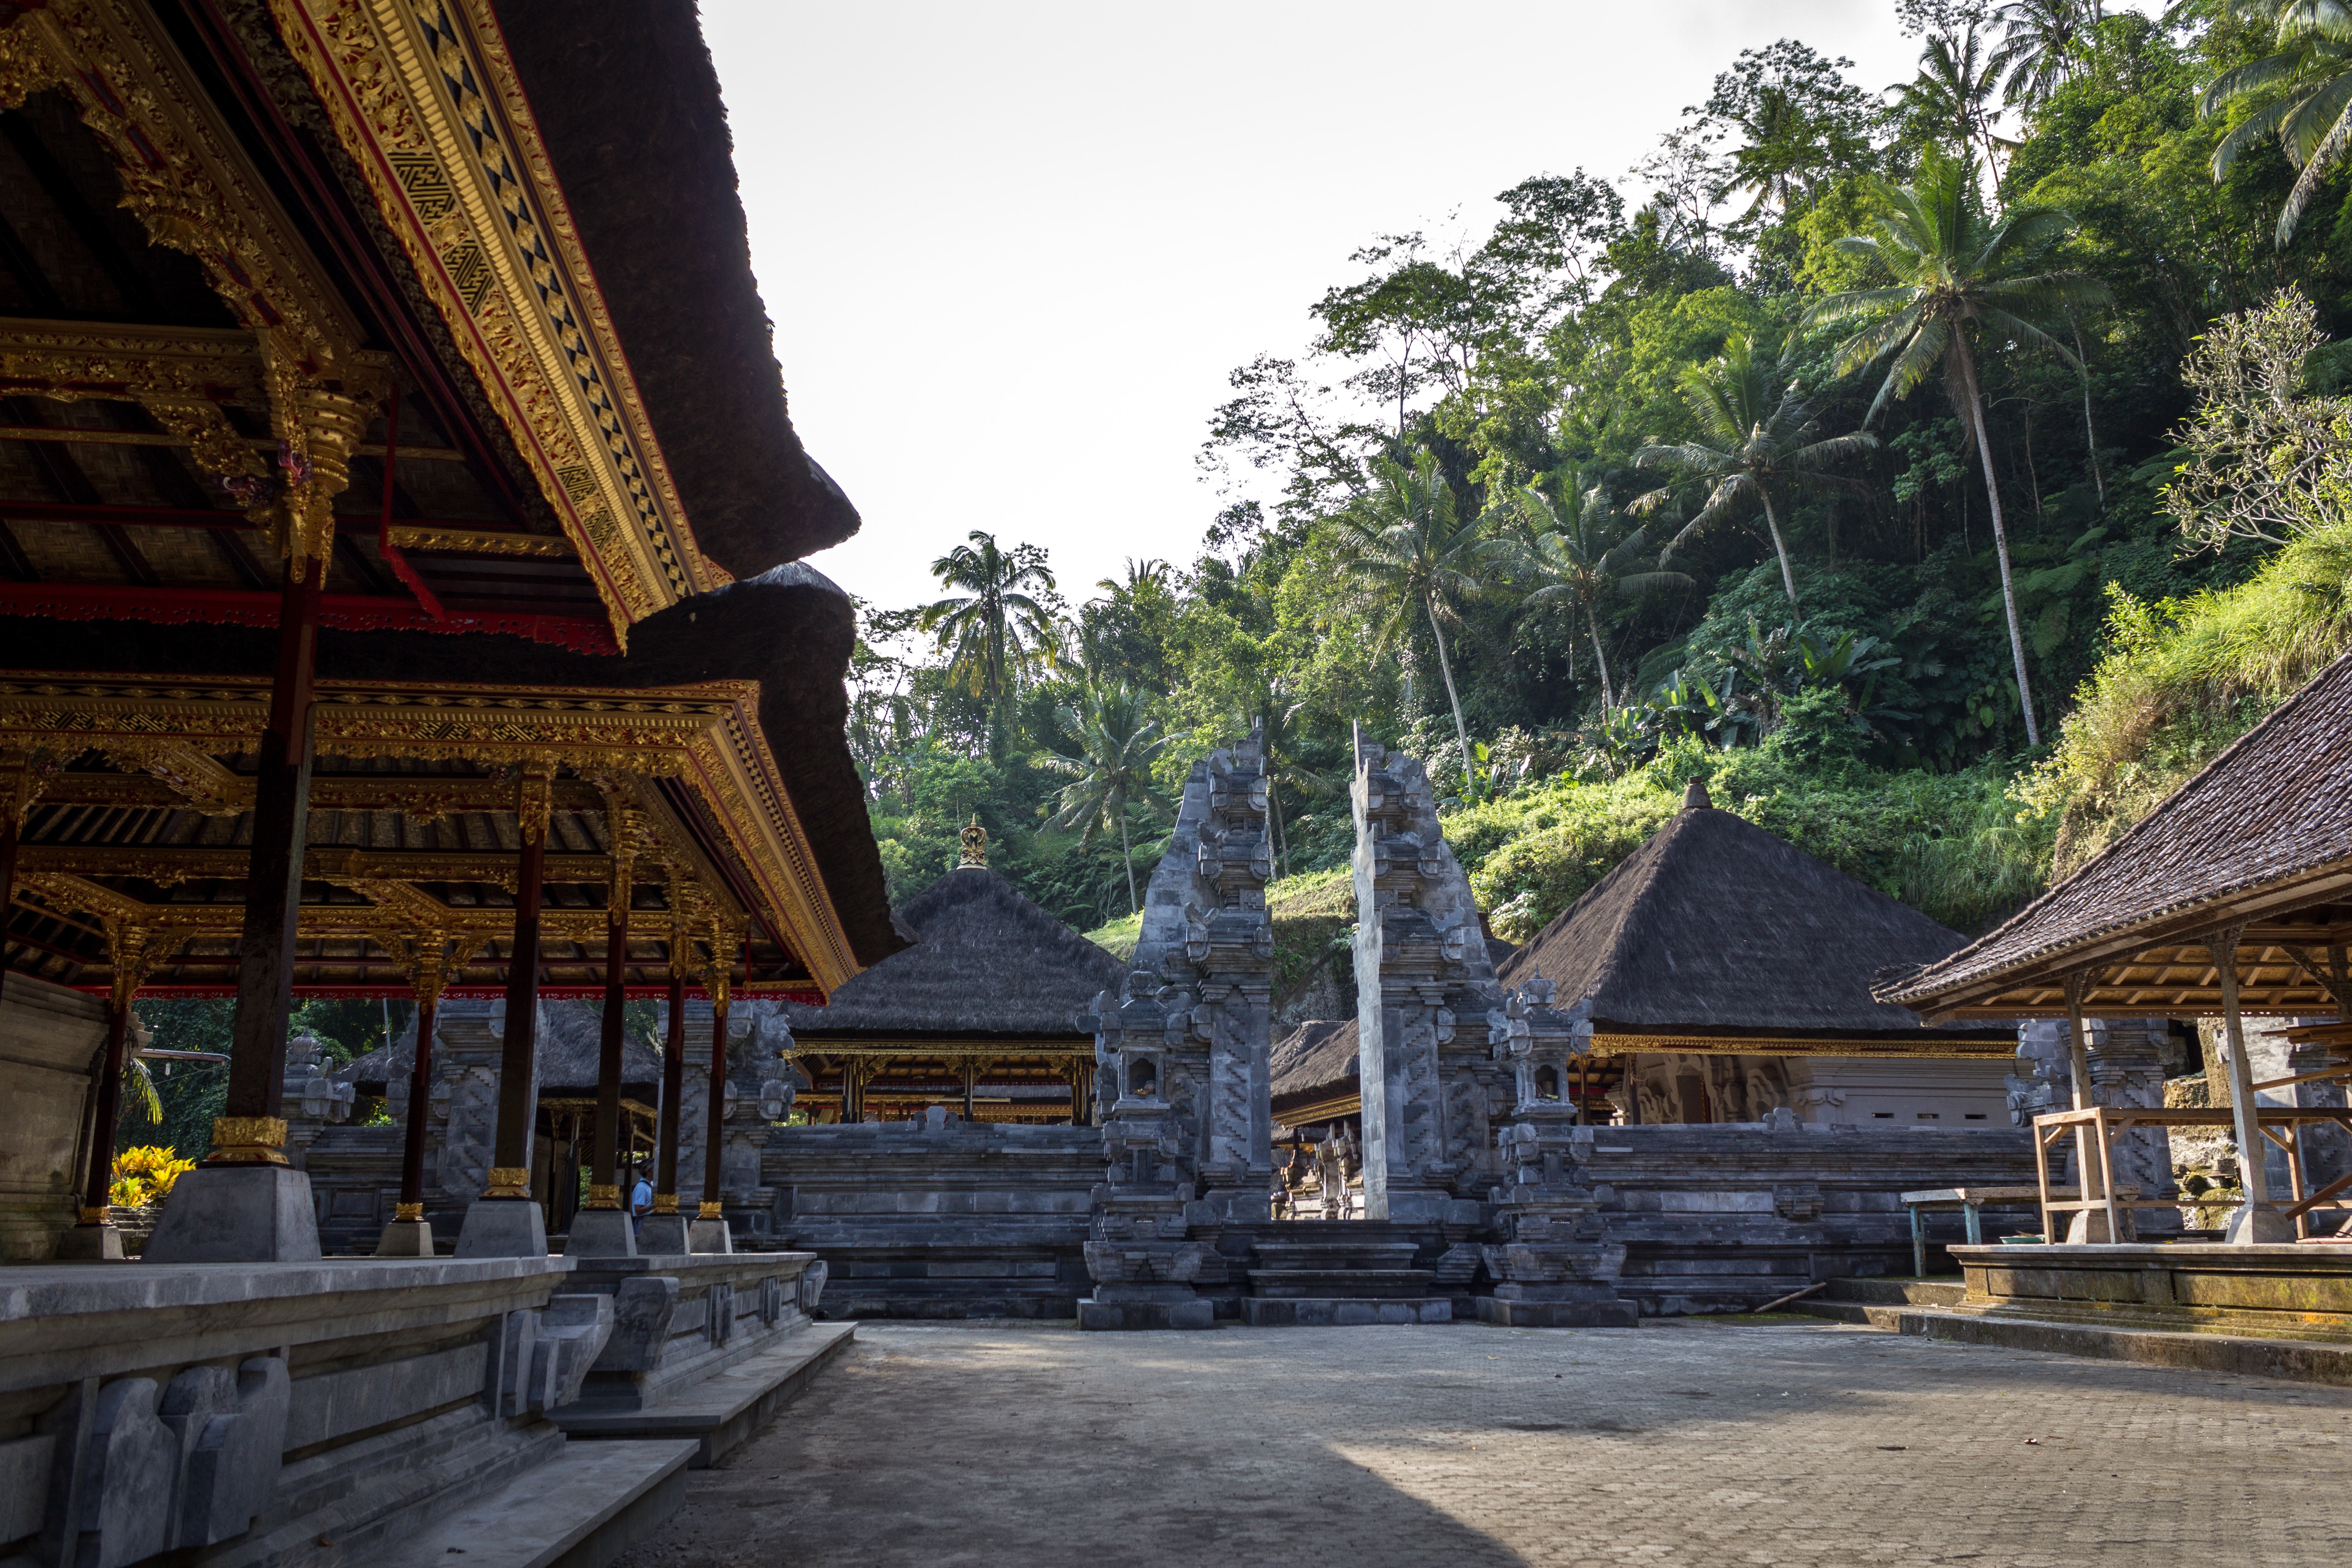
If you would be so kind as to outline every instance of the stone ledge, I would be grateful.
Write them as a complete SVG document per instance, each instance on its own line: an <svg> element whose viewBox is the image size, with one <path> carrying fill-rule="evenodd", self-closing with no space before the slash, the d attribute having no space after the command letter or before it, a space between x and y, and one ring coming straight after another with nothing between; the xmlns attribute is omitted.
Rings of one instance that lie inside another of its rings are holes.
<svg viewBox="0 0 2352 1568"><path fill-rule="evenodd" d="M1895 1323L1883 1323L1885 1310L1870 1310L1873 1326L1892 1327L1904 1333L1962 1343L2039 1351L2190 1370L2352 1386L2352 1343L2326 1343L2239 1335L2117 1328L2020 1318L1909 1310L1895 1311Z"/></svg>
<svg viewBox="0 0 2352 1568"><path fill-rule="evenodd" d="M688 1439L696 1446L691 1468L708 1468L760 1429L825 1367L847 1351L856 1334L856 1323L814 1324L786 1335L781 1343L705 1378L651 1409L605 1412L568 1405L551 1412L551 1418L572 1441Z"/></svg>
<svg viewBox="0 0 2352 1568"><path fill-rule="evenodd" d="M1638 1305L1633 1301L1554 1301L1502 1300L1488 1295L1475 1298L1476 1321L1512 1328L1636 1327L1640 1320Z"/></svg>
<svg viewBox="0 0 2352 1568"><path fill-rule="evenodd" d="M445 1568L460 1554L467 1568L600 1568L650 1537L682 1508L685 1499L684 1475L698 1447L691 1441L639 1441L568 1446L552 1459L373 1559L379 1568Z"/></svg>
<svg viewBox="0 0 2352 1568"><path fill-rule="evenodd" d="M1440 1324L1454 1321L1452 1297L1402 1300L1377 1298L1268 1299L1251 1297L1241 1300L1244 1321L1251 1327L1296 1326L1345 1326L1383 1324Z"/></svg>

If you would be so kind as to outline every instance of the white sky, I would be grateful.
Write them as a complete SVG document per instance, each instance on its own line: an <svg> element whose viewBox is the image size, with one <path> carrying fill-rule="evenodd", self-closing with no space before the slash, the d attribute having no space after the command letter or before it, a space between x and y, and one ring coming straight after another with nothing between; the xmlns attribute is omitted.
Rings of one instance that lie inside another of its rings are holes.
<svg viewBox="0 0 2352 1568"><path fill-rule="evenodd" d="M1380 233L1488 222L1495 195L1530 175L1578 167L1614 179L1647 153L1740 50L1788 35L1857 62L1848 78L1874 89L1911 75L1919 45L1898 36L1891 0L1485 0L1440 5L1385 0L998 5L906 0L702 0L703 23L726 92L751 243L798 432L862 510L863 532L811 561L852 592L890 607L933 597L928 564L975 528L1047 547L1066 595L1082 601L1129 555L1190 562L1222 500L1194 460L1230 370L1263 351L1295 354L1309 336L1308 307L1327 287L1360 275L1346 257Z"/></svg>

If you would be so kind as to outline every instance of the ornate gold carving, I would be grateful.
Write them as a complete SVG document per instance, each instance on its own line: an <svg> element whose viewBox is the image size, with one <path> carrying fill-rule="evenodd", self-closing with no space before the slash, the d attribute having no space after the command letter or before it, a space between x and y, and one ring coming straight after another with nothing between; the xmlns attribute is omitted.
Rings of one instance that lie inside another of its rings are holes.
<svg viewBox="0 0 2352 1568"><path fill-rule="evenodd" d="M654 1196L652 1212L656 1215L676 1215L678 1211L678 1199L676 1194L657 1193Z"/></svg>
<svg viewBox="0 0 2352 1568"><path fill-rule="evenodd" d="M105 746L105 754L118 768L145 772L164 782L191 807L206 816L236 816L252 808L255 788L254 780L238 775L209 755L182 742L162 738L122 740Z"/></svg>
<svg viewBox="0 0 2352 1568"><path fill-rule="evenodd" d="M215 1119L212 1136L213 1149L206 1161L207 1164L287 1163L283 1152L288 1126L283 1119L269 1117L223 1117Z"/></svg>
<svg viewBox="0 0 2352 1568"><path fill-rule="evenodd" d="M722 1204L705 1200L699 1203L697 1218L703 1220L718 1220L723 1218Z"/></svg>
<svg viewBox="0 0 2352 1568"><path fill-rule="evenodd" d="M545 559L569 559L577 553L570 541L557 536L506 531L478 530L394 524L386 535L393 547L407 552L454 552Z"/></svg>
<svg viewBox="0 0 2352 1568"><path fill-rule="evenodd" d="M988 835L978 822L976 814L971 822L960 832L960 866L986 868L988 864Z"/></svg>
<svg viewBox="0 0 2352 1568"><path fill-rule="evenodd" d="M127 1010L157 956L150 942L150 933L141 926L124 924L116 926L110 931L110 953L111 967L110 996L113 1007L117 1012Z"/></svg>
<svg viewBox="0 0 2352 1568"><path fill-rule="evenodd" d="M99 1226L111 1223L110 1205L100 1205L95 1207L79 1207L78 1223L84 1226Z"/></svg>
<svg viewBox="0 0 2352 1568"><path fill-rule="evenodd" d="M758 684L734 680L642 691L478 685L398 686L390 683L321 681L315 713L317 752L322 756L461 759L493 766L562 767L605 780L677 778L703 800L775 929L786 933L820 988L830 992L859 970L757 716ZM215 757L252 752L267 727L268 682L247 678L173 683L101 675L59 674L33 679L0 678L0 743L73 753L130 739L169 738ZM455 871L456 879L511 882L511 856L500 877ZM574 857L551 856L551 877ZM352 789L391 789L393 784L352 783ZM609 872L597 858L591 880Z"/></svg>
<svg viewBox="0 0 2352 1568"><path fill-rule="evenodd" d="M524 844L542 843L547 836L551 801L551 769L543 766L523 770L518 778L516 802L519 830ZM609 868L604 879L609 879Z"/></svg>
<svg viewBox="0 0 2352 1568"><path fill-rule="evenodd" d="M471 0L418 8L371 0L268 0L278 25L465 357L483 384L603 595L617 637L648 614L729 580L727 573L701 557L488 4Z"/></svg>
<svg viewBox="0 0 2352 1568"><path fill-rule="evenodd" d="M494 1199L514 1199L530 1197L530 1171L523 1167L491 1167L488 1173L488 1183L483 1197Z"/></svg>
<svg viewBox="0 0 2352 1568"><path fill-rule="evenodd" d="M622 1207L619 1186L615 1184L602 1184L591 1183L583 1207L593 1210L616 1210Z"/></svg>
<svg viewBox="0 0 2352 1568"><path fill-rule="evenodd" d="M421 1222L425 1219L424 1204L418 1203L396 1203L394 1217L395 1222Z"/></svg>

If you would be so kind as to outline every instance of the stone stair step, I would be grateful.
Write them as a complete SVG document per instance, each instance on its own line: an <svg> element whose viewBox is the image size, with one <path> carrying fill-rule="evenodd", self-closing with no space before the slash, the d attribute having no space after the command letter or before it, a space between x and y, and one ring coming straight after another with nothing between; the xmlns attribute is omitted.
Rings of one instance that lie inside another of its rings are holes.
<svg viewBox="0 0 2352 1568"><path fill-rule="evenodd" d="M1452 1297L1416 1299L1324 1297L1301 1299L1271 1299L1253 1296L1241 1300L1244 1320L1249 1326L1336 1326L1445 1323L1454 1321Z"/></svg>
<svg viewBox="0 0 2352 1568"><path fill-rule="evenodd" d="M554 1458L408 1537L396 1547L371 1556L377 1568L444 1568L459 1560L469 1568L569 1568L572 1564L604 1564L653 1536L684 1506L686 1472L698 1447L691 1440L566 1443Z"/></svg>
<svg viewBox="0 0 2352 1568"><path fill-rule="evenodd" d="M1920 1279L1895 1277L1867 1278L1856 1277L1833 1280L1810 1301L1893 1306L1951 1307L1958 1305L1966 1296L1965 1281L1956 1277L1948 1279Z"/></svg>
<svg viewBox="0 0 2352 1568"><path fill-rule="evenodd" d="M1433 1270L1402 1268L1388 1269L1255 1268L1247 1270L1253 1297L1259 1299L1349 1298L1393 1300L1427 1298L1435 1275Z"/></svg>
<svg viewBox="0 0 2352 1568"><path fill-rule="evenodd" d="M850 1348L857 1325L847 1323L814 1323L785 1335L775 1346L702 1379L648 1408L625 1411L598 1411L560 1406L550 1416L573 1442L684 1438L697 1444L692 1468L708 1468L759 1430L826 1366Z"/></svg>

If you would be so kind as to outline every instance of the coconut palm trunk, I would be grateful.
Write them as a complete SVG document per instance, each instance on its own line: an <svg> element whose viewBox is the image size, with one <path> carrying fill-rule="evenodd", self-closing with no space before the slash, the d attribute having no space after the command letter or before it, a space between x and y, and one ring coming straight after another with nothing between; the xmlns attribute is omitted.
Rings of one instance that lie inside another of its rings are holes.
<svg viewBox="0 0 2352 1568"><path fill-rule="evenodd" d="M1769 486L1759 482L1757 487L1783 577L1785 593L1791 605L1797 605L1798 597L1790 554L1777 519L1777 514L1769 497Z"/></svg>
<svg viewBox="0 0 2352 1568"><path fill-rule="evenodd" d="M1595 650L1598 670L1602 689L1603 716L1614 710L1613 686L1597 619L1597 614L1589 602L1587 607L1589 629Z"/></svg>
<svg viewBox="0 0 2352 1568"><path fill-rule="evenodd" d="M1475 763L1466 735L1466 729L1434 600L1433 596L1424 601L1432 626L1442 673L1448 693L1453 717L1456 726L1465 776L1465 795L1469 795L1475 785Z"/></svg>
<svg viewBox="0 0 2352 1568"><path fill-rule="evenodd" d="M1123 862L1130 900L1130 915L1139 912L1139 906L1133 871L1131 845L1129 826L1124 809L1119 814Z"/></svg>
<svg viewBox="0 0 2352 1568"><path fill-rule="evenodd" d="M2004 520L1976 367L1964 334L1955 332L1954 341L1986 486L2004 605L2022 715L2030 745L2040 743L2006 536Z"/></svg>

